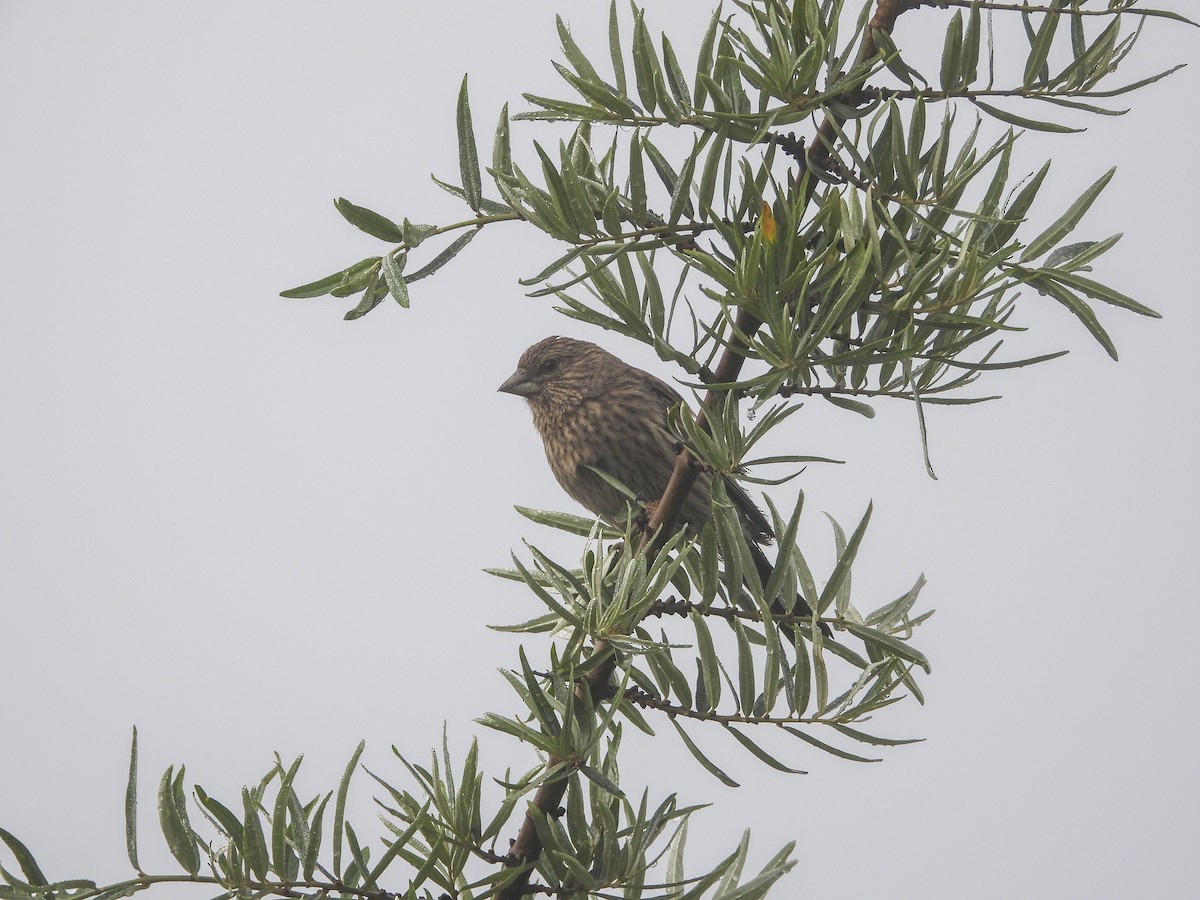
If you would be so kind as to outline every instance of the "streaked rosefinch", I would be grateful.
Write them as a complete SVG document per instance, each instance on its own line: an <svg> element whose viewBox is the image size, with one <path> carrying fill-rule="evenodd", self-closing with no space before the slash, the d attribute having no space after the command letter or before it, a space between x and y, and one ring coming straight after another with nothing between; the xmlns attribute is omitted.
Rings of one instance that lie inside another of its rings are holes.
<svg viewBox="0 0 1200 900"><path fill-rule="evenodd" d="M645 501L657 501L666 489L681 443L668 427L668 410L684 401L676 390L655 376L627 364L595 344L564 337L548 337L523 352L516 370L498 389L527 399L551 469L562 488L589 511L618 528L624 527L628 500L624 494L592 470L604 471ZM773 567L759 546L775 538L770 523L741 486L723 475L728 496L737 509L763 584L769 579ZM676 519L696 533L711 519L711 472L701 469ZM797 598L795 614L811 615L803 598Z"/></svg>

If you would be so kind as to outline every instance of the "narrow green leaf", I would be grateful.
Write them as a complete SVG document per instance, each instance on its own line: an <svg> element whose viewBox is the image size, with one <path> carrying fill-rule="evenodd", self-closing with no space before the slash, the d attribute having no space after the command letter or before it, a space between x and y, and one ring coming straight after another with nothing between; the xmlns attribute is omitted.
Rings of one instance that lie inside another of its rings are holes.
<svg viewBox="0 0 1200 900"><path fill-rule="evenodd" d="M543 171L547 178L547 184L570 224L579 234L593 236L597 234L595 212L581 177L574 167L565 145L560 145L561 159L560 168L556 169L553 163L535 141L535 147L542 161Z"/></svg>
<svg viewBox="0 0 1200 900"><path fill-rule="evenodd" d="M650 254L638 252L635 256L642 274L643 288L641 305L645 318L649 320L651 331L656 336L662 335L666 326L667 316L665 301L657 273ZM681 271L679 288L682 289L682 281L686 278L688 271L686 268Z"/></svg>
<svg viewBox="0 0 1200 900"><path fill-rule="evenodd" d="M712 775L729 787L738 787L741 786L712 762L696 745L686 733L675 717L671 717L670 721L688 749L700 764Z"/></svg>
<svg viewBox="0 0 1200 900"><path fill-rule="evenodd" d="M837 612L840 617L847 611L843 606L844 601L848 600L848 591L842 591L850 576L852 565L864 536L873 511L873 503L871 501L851 537L844 547L838 546L839 553L837 562L824 589L818 599L815 608L816 613L823 614L835 599L839 600ZM842 538L842 533L839 524L830 517L839 546Z"/></svg>
<svg viewBox="0 0 1200 900"><path fill-rule="evenodd" d="M1046 76L1046 66L1060 18L1059 11L1051 10L1043 15L1042 23L1034 38L1024 72L1023 87L1027 89L1033 88L1039 81L1043 81Z"/></svg>
<svg viewBox="0 0 1200 900"><path fill-rule="evenodd" d="M212 818L221 830L236 843L240 843L242 839L242 821L216 799L208 796L201 786L195 785L194 790L201 806Z"/></svg>
<svg viewBox="0 0 1200 900"><path fill-rule="evenodd" d="M303 757L299 756L282 777L276 796L272 816L271 856L275 871L282 877L287 878L289 870L295 867L295 855L288 843L287 814L291 800L296 800L292 784ZM298 827L300 823L293 823Z"/></svg>
<svg viewBox="0 0 1200 900"><path fill-rule="evenodd" d="M280 292L281 297L297 299L307 299L330 294L336 289L350 283L381 261L379 256L370 257L340 271L313 282Z"/></svg>
<svg viewBox="0 0 1200 900"><path fill-rule="evenodd" d="M642 144L645 151L664 186L670 194L674 196L680 180L678 175L663 154L648 138L644 138ZM687 215L691 216L690 203L686 211Z"/></svg>
<svg viewBox="0 0 1200 900"><path fill-rule="evenodd" d="M831 394L823 394L824 398L833 405L859 414L867 418L874 418L875 412L873 408L867 404L850 398Z"/></svg>
<svg viewBox="0 0 1200 900"><path fill-rule="evenodd" d="M316 296L323 296L342 283L344 270L307 283L298 287L281 290L280 295L290 299L304 300Z"/></svg>
<svg viewBox="0 0 1200 900"><path fill-rule="evenodd" d="M402 274L406 260L406 254L388 254L383 257L382 272L389 292L402 308L409 308L409 296L407 284Z"/></svg>
<svg viewBox="0 0 1200 900"><path fill-rule="evenodd" d="M700 684L704 692L703 705L697 700L697 709L702 712L708 712L716 709L720 701L722 688L718 667L718 660L711 633L703 616L693 609L689 615L696 632L697 640L696 650L697 662L700 672Z"/></svg>
<svg viewBox="0 0 1200 900"><path fill-rule="evenodd" d="M515 118L521 120L531 119L576 121L588 123L598 121L630 119L637 115L635 108L623 97L616 94L612 88L602 82L590 82L580 78L569 70L555 63L555 67L563 79L593 105L577 104L527 93L523 94L524 98L547 109L547 113L527 112L518 114ZM608 115L604 115L602 111L607 111Z"/></svg>
<svg viewBox="0 0 1200 900"><path fill-rule="evenodd" d="M1029 280L1029 284L1044 293L1048 294L1063 305L1078 318L1114 361L1118 356L1114 343L1101 324L1088 303L1057 282L1047 277L1036 277Z"/></svg>
<svg viewBox="0 0 1200 900"><path fill-rule="evenodd" d="M496 715L492 713L487 713L474 721L484 726L516 738L546 753L553 753L556 743L555 739L539 731L513 719Z"/></svg>
<svg viewBox="0 0 1200 900"><path fill-rule="evenodd" d="M1068 272L1057 271L1052 274L1047 273L1048 277L1081 291L1088 296L1106 303L1152 318L1162 318L1161 314L1109 286L1077 274Z"/></svg>
<svg viewBox="0 0 1200 900"><path fill-rule="evenodd" d="M989 234L991 247L998 248L1006 246L1024 219L1036 196L1049 170L1051 163L1049 159L1024 185L1004 210L1002 220L994 224Z"/></svg>
<svg viewBox="0 0 1200 900"><path fill-rule="evenodd" d="M1000 121L1019 127L1037 131L1056 133L1078 133L1087 129L1072 127L1056 123L1027 118L1001 109L976 98L972 98L975 105Z"/></svg>
<svg viewBox="0 0 1200 900"><path fill-rule="evenodd" d="M588 537L598 526L597 519L554 511L535 509L517 505L513 508L523 516L533 522L580 536ZM610 539L620 538L620 533L608 526L600 525L600 534Z"/></svg>
<svg viewBox="0 0 1200 900"><path fill-rule="evenodd" d="M505 175L512 175L512 169L509 114L507 102L502 108L497 125L493 142L492 170Z"/></svg>
<svg viewBox="0 0 1200 900"><path fill-rule="evenodd" d="M874 627L886 626L902 621L915 603L917 596L926 583L923 574L918 577L913 587L898 599L874 611L864 618L864 624Z"/></svg>
<svg viewBox="0 0 1200 900"><path fill-rule="evenodd" d="M323 818L326 806L333 793L327 793L317 807L312 817L309 829L309 840L302 863L303 878L307 881L311 880L315 870L322 840Z"/></svg>
<svg viewBox="0 0 1200 900"><path fill-rule="evenodd" d="M478 234L480 229L477 227L463 233L427 264L409 275L405 281L410 284L434 273L453 258Z"/></svg>
<svg viewBox="0 0 1200 900"><path fill-rule="evenodd" d="M377 885L379 879L398 855L408 860L408 845L414 834L423 826L428 826L430 822L428 812L434 800L430 799L412 817L412 821L402 834L389 841L385 850L368 874L364 883Z"/></svg>
<svg viewBox="0 0 1200 900"><path fill-rule="evenodd" d="M191 874L195 874L199 871L200 861L195 832L191 827L187 809L187 800L184 785L185 767L181 766L171 784L171 794L172 806L181 827L181 834L187 838L186 860L179 860Z"/></svg>
<svg viewBox="0 0 1200 900"><path fill-rule="evenodd" d="M555 614L547 614L513 625L487 625L489 629L503 633L549 633L557 629L561 624L561 618ZM520 581L519 573L494 569L486 568L482 570L488 574Z"/></svg>
<svg viewBox="0 0 1200 900"><path fill-rule="evenodd" d="M780 531L778 520L776 524L777 545L779 549L771 574L764 588L764 596L774 602L777 597L785 608L792 608L797 587L795 581L788 582L793 556L799 556L800 552L796 544L796 537L804 503L804 496L802 491L787 522ZM775 510L772 504L771 510L774 515Z"/></svg>
<svg viewBox="0 0 1200 900"><path fill-rule="evenodd" d="M715 531L710 522L702 528L700 546L701 599L703 607L707 609L715 600L719 586L719 564L718 547Z"/></svg>
<svg viewBox="0 0 1200 900"><path fill-rule="evenodd" d="M158 807L161 830L172 855L185 871L193 875L199 871L200 863L198 850L187 817L182 785L185 768L180 768L178 775L174 777L174 769L172 765L166 771L160 781L158 796Z"/></svg>
<svg viewBox="0 0 1200 900"><path fill-rule="evenodd" d="M1165 78L1185 67L1186 63L1181 63L1150 76L1131 82L1123 84L1119 87L1108 91L1091 91L1089 96L1105 98L1119 96L1138 90Z"/></svg>
<svg viewBox="0 0 1200 900"><path fill-rule="evenodd" d="M869 645L873 645L890 654L918 665L927 672L931 671L930 666L926 657L908 643L882 631L847 621L844 626L853 634Z"/></svg>
<svg viewBox="0 0 1200 900"><path fill-rule="evenodd" d="M329 292L334 297L348 297L363 291L376 279L381 265L381 258L376 258L375 260L355 271L347 274L342 283Z"/></svg>
<svg viewBox="0 0 1200 900"><path fill-rule="evenodd" d="M906 145L904 132L905 118L898 105L892 104L891 111L893 122L890 131L893 147L891 160L903 190L909 197L916 197L919 193L917 166L919 161ZM916 109L923 109L923 105L919 105Z"/></svg>
<svg viewBox="0 0 1200 900"><path fill-rule="evenodd" d="M629 194L632 206L631 212L634 225L638 227L644 227L647 223L647 192L644 173L642 141L638 130L634 129L631 135L629 153Z"/></svg>
<svg viewBox="0 0 1200 900"><path fill-rule="evenodd" d="M966 362L954 360L944 360L945 364L952 367L976 371L996 371L1005 369L1025 367L1058 358L1069 353L1064 350L1037 356L1002 362ZM992 397L978 398L942 398L925 396L924 403L979 402L989 399L997 399Z"/></svg>
<svg viewBox="0 0 1200 900"><path fill-rule="evenodd" d="M701 151L701 143L697 141L685 161L684 166L676 182L675 189L672 196L668 217L668 224L673 227L677 225L685 209L691 210L691 199L692 179L696 161Z"/></svg>
<svg viewBox="0 0 1200 900"><path fill-rule="evenodd" d="M789 698L796 716L804 716L811 701L813 672L808 649L804 644L798 630L793 633L793 643L795 652L796 664L791 674L793 690L793 696Z"/></svg>
<svg viewBox="0 0 1200 900"><path fill-rule="evenodd" d="M977 78L980 53L981 12L978 6L973 6L968 14L968 22L961 57L959 87L970 87Z"/></svg>
<svg viewBox="0 0 1200 900"><path fill-rule="evenodd" d="M438 876L437 868L443 859L443 849L445 845L445 840L439 837L432 845L426 857L417 868L411 880L411 889L415 897L415 889L428 879L432 879L443 891L443 895L450 896L444 890L453 886L445 883L443 878ZM410 861L414 866L416 861ZM427 892L425 896L431 896Z"/></svg>
<svg viewBox="0 0 1200 900"><path fill-rule="evenodd" d="M265 878L269 870L269 858L266 840L256 797L249 789L243 788L242 794L243 804L242 837L241 851L248 869L260 880Z"/></svg>
<svg viewBox="0 0 1200 900"><path fill-rule="evenodd" d="M127 855L131 864L135 871L142 872L137 855L137 762L138 758L137 741L137 730L135 725L132 734L129 769L125 797L125 831Z"/></svg>
<svg viewBox="0 0 1200 900"><path fill-rule="evenodd" d="M561 603L543 586L542 579L530 571L513 555L513 562L526 584L535 595L539 599L550 609L561 617L567 623L579 628L583 627L583 623L579 616Z"/></svg>
<svg viewBox="0 0 1200 900"><path fill-rule="evenodd" d="M616 0L612 0L610 5L608 34L610 55L613 67L617 92L622 96L627 96L626 78L617 11Z"/></svg>
<svg viewBox="0 0 1200 900"><path fill-rule="evenodd" d="M1115 117L1126 115L1131 110L1127 107L1123 108L1110 108L1098 105L1056 96L1045 95L1035 98L1041 101L1065 108L1077 110L1097 115Z"/></svg>
<svg viewBox="0 0 1200 900"><path fill-rule="evenodd" d="M525 698L531 712L533 712L543 732L549 736L556 737L562 732L562 725L553 707L547 699L546 694L529 664L522 646L519 650L519 659L527 693Z"/></svg>
<svg viewBox="0 0 1200 900"><path fill-rule="evenodd" d="M911 358L905 358L902 362L906 380L910 389L910 395L916 414L919 436L922 449L923 459L928 474L931 479L938 480L933 468L930 454L927 428L922 397L920 390L920 379L915 377Z"/></svg>
<svg viewBox="0 0 1200 900"><path fill-rule="evenodd" d="M716 180L728 148L728 126L722 126L715 136L708 150L697 193L697 202L701 221L707 220L711 215L715 215L713 205L715 198Z"/></svg>
<svg viewBox="0 0 1200 900"><path fill-rule="evenodd" d="M1086 32L1084 26L1084 18L1080 16L1070 16L1070 33L1072 54L1077 64L1087 51ZM1069 86L1073 87L1077 85L1077 80L1073 79ZM1114 25L1118 21L1114 19Z"/></svg>
<svg viewBox="0 0 1200 900"><path fill-rule="evenodd" d="M860 742L880 746L901 746L921 742L925 739L889 739L870 734L836 722L829 722L830 726L844 735Z"/></svg>
<svg viewBox="0 0 1200 900"><path fill-rule="evenodd" d="M345 807L350 782L365 747L365 741L360 741L355 750L345 769L337 791L334 810L333 833L333 864L335 877L340 877L342 873L342 850L344 829Z"/></svg>
<svg viewBox="0 0 1200 900"><path fill-rule="evenodd" d="M0 838L8 847L17 861L28 884L35 887L49 884L34 858L26 846L7 830L0 828Z"/></svg>
<svg viewBox="0 0 1200 900"><path fill-rule="evenodd" d="M940 81L943 91L952 91L959 87L963 37L963 23L961 10L956 10L953 15L946 31L942 54L940 72Z"/></svg>
<svg viewBox="0 0 1200 900"><path fill-rule="evenodd" d="M848 752L821 740L805 732L790 726L782 726L784 730L801 740L830 754L851 761L867 763L882 761L877 758L869 758Z"/></svg>
<svg viewBox="0 0 1200 900"><path fill-rule="evenodd" d="M756 744L747 736L743 734L729 724L725 724L726 730L733 735L738 742L760 760L772 768L782 772L794 774L809 774L804 770L796 769L785 765Z"/></svg>
<svg viewBox="0 0 1200 900"><path fill-rule="evenodd" d="M556 15L556 25L562 48L568 60L582 79L592 82L599 82L600 78L588 59L578 46L571 35L569 29L560 15Z"/></svg>
<svg viewBox="0 0 1200 900"><path fill-rule="evenodd" d="M734 619L732 623L737 645L738 675L738 705L741 712L748 715L753 715L756 693L754 657L749 642L746 630L739 619Z"/></svg>
<svg viewBox="0 0 1200 900"><path fill-rule="evenodd" d="M658 63L648 29L644 22L643 11L635 9L634 18L633 61L638 93L644 110L647 115L653 115L657 105L657 77Z"/></svg>
<svg viewBox="0 0 1200 900"><path fill-rule="evenodd" d="M573 246L570 250L558 257L535 275L525 278L518 279L518 283L524 286L530 286L544 282L551 276L555 274L571 263L582 254L584 248Z"/></svg>
<svg viewBox="0 0 1200 900"><path fill-rule="evenodd" d="M1111 180L1116 171L1115 167L1110 169L1100 178L1086 189L1074 203L1048 228L1028 245L1019 260L1024 262L1038 257L1056 245L1072 231Z"/></svg>
<svg viewBox="0 0 1200 900"><path fill-rule="evenodd" d="M578 771L605 791L610 794L617 797L625 797L624 793L617 785L598 770L590 766L584 765L580 765Z"/></svg>
<svg viewBox="0 0 1200 900"><path fill-rule="evenodd" d="M479 211L482 215L517 217L515 210L511 206L482 197L479 202ZM445 182L431 175L431 178L437 186L448 193L466 201L466 195L462 188Z"/></svg>
<svg viewBox="0 0 1200 900"><path fill-rule="evenodd" d="M368 881L370 873L369 862L369 851L364 851L359 842L352 825L348 822L344 826L346 839L352 859L352 863L348 870L347 880L352 884L356 885L360 884L367 890L378 890L378 885Z"/></svg>
<svg viewBox="0 0 1200 900"><path fill-rule="evenodd" d="M577 886L589 896L595 896L594 892L597 887L597 882L593 874L571 853L553 851L556 859L564 871L564 876L561 880ZM576 896L583 896L583 893Z"/></svg>
<svg viewBox="0 0 1200 900"><path fill-rule="evenodd" d="M345 199L340 197L335 200L335 209L351 224L368 234L390 243L402 243L405 237L402 228L390 219L369 209L358 206Z"/></svg>
<svg viewBox="0 0 1200 900"><path fill-rule="evenodd" d="M667 85L671 92L672 97L683 113L690 113L692 109L692 101L686 79L667 36L663 33L662 38L663 64Z"/></svg>
<svg viewBox="0 0 1200 900"><path fill-rule="evenodd" d="M704 106L706 97L711 85L715 84L712 77L714 56L713 50L717 32L721 22L721 9L719 5L713 11L710 17L708 26L699 49L696 68L697 75L693 89L695 107L700 108Z"/></svg>
<svg viewBox="0 0 1200 900"><path fill-rule="evenodd" d="M456 120L459 148L460 169L464 198L472 210L479 211L482 194L481 176L472 124L468 93L468 79L465 74L460 89L457 107Z"/></svg>
<svg viewBox="0 0 1200 900"><path fill-rule="evenodd" d="M366 289L360 301L355 308L345 313L344 320L352 321L362 317L376 307L383 299L389 295L389 286L385 277L381 277L381 273L377 273L370 284Z"/></svg>
<svg viewBox="0 0 1200 900"><path fill-rule="evenodd" d="M1067 263L1086 253L1094 247L1099 242L1091 241L1084 241L1066 245L1060 245L1044 261L1042 268L1051 270L1060 268Z"/></svg>

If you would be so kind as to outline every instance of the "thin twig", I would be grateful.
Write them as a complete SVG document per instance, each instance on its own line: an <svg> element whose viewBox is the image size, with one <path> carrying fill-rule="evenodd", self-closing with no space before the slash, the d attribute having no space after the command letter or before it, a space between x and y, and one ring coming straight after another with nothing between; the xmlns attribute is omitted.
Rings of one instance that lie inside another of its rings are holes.
<svg viewBox="0 0 1200 900"><path fill-rule="evenodd" d="M631 687L626 690L623 698L641 707L659 711L671 716L724 724L767 725L779 726L792 725L833 725L833 721L816 717L772 717L737 714L720 714L713 712L703 712L657 698L638 688Z"/></svg>
<svg viewBox="0 0 1200 900"><path fill-rule="evenodd" d="M673 598L665 601L655 601L650 607L646 617L667 615L687 617L694 610L698 615L722 618L728 621L736 619L760 623L764 621L764 615L758 610L744 610L732 607L706 606L689 601ZM771 620L777 624L811 624L813 620L811 615L800 614L772 613ZM838 619L818 619L830 623L837 623Z"/></svg>

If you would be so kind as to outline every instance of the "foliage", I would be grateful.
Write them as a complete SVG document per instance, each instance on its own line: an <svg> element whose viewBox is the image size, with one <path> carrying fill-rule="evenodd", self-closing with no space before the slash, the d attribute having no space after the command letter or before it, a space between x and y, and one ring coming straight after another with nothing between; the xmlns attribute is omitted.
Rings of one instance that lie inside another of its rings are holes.
<svg viewBox="0 0 1200 900"><path fill-rule="evenodd" d="M412 285L450 263L486 227L519 222L555 238L562 251L523 284L569 317L647 344L705 394L699 415L680 410L675 423L686 443L667 494L619 532L569 514L522 510L533 523L587 537L578 565L561 565L533 546L494 574L523 584L545 612L501 630L528 635L544 658L535 667L523 646L507 678L524 711L518 716L485 715L481 724L534 747L540 760L522 775L486 778L474 745L458 765L445 745L426 768L399 758L407 789L373 774L386 833L373 851L345 817L361 744L335 790L303 800L294 785L300 763L281 760L228 805L193 785L194 827L183 767L163 774L157 796L160 827L182 875L149 875L138 865L136 732L127 795L127 846L136 877L114 885L48 880L18 838L0 830L20 873L3 869L7 900L113 900L167 881L216 884L225 896L513 897L539 891L565 897L759 898L794 865L789 844L754 875L744 872L748 838L699 876L685 876L682 857L692 807L623 790L617 761L626 726L653 736L664 724L715 779L736 785L711 752L721 733L768 767L793 773L809 748L868 762L858 747L907 743L864 730L864 722L907 697L924 702L918 677L930 664L912 641L923 578L869 612L852 600L852 572L870 518L869 508L849 535L834 521L835 564L818 579L797 542L804 496L787 512L769 507L779 539L775 570L764 585L729 500L716 491L713 525L692 536L669 527L698 465L741 478L749 466L802 463L811 456L748 458L751 449L808 395L869 417L874 397L909 400L924 440L924 405L970 403L988 398L963 393L986 373L1054 358L1003 356L1022 292L1063 305L1115 360L1116 347L1096 311L1106 305L1154 317L1148 307L1091 276L1092 266L1121 236L1079 237L1077 228L1114 173L1105 171L1066 209L1046 211L1037 204L1051 164L1024 172L1015 153L1025 130L1067 134L1086 115L1120 115L1110 101L1171 73L1125 82L1114 80L1150 20L1187 20L1132 0L1049 0L1044 4L976 0L753 0L715 9L689 73L666 34L656 39L643 9L610 7L607 47L585 47L559 18L566 97L525 96L529 109L500 115L488 168L480 163L465 77L456 107L459 183L437 182L470 210L464 220L435 227L394 219L339 198L337 212L388 248L283 296L360 298L345 318L358 319L390 297L407 308ZM902 13L945 29L939 51L895 42L892 26ZM558 139L513 146L515 124L532 123ZM814 612L801 617L778 601L799 595Z"/></svg>

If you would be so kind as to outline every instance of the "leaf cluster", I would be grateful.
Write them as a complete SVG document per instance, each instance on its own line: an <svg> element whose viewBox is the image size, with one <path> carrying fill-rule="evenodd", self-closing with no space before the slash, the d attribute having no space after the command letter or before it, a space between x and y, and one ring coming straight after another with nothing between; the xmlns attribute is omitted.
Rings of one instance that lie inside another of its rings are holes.
<svg viewBox="0 0 1200 900"><path fill-rule="evenodd" d="M986 397L958 396L984 372L1041 362L1060 354L1000 359L1002 339L1020 329L1011 321L1018 297L1026 287L1065 306L1115 359L1117 349L1094 310L1097 302L1152 316L1150 308L1084 273L1120 236L1075 241L1070 254L1056 254L1113 175L1109 171L1046 227L1027 233L1049 166L1021 176L1012 172L1019 131L987 129L979 115L968 122L963 107L1004 125L1062 131L1072 126L1029 118L996 105L997 99L1054 106L1074 113L1121 114L1079 98L1123 95L1175 71L1101 90L1131 54L1149 18L1183 18L1129 2L1103 8L1081 0L1039 6L962 2L947 21L940 60L902 49L870 18L871 3L763 0L714 11L689 73L667 35L654 39L642 8L632 5L630 36L615 1L610 8L605 61L584 50L560 16L558 26L564 61L554 65L574 98L525 95L532 107L517 120L575 125L553 148L533 140L533 167L515 161L507 107L494 134L490 178L501 200L486 199L465 79L457 108L460 185L437 182L467 203L475 217L443 227L398 225L381 215L339 200L338 211L359 228L397 247L287 293L291 296L364 294L348 317L359 317L389 294L407 306L408 285L450 261L486 224L523 220L561 242L564 252L526 281L534 296L555 295L564 314L641 341L694 376L731 343L765 369L738 387L758 397L814 394L866 415L870 397L899 397L919 403L970 403ZM467 229L425 266L406 276L406 257L429 237ZM1018 55L1017 36L1026 44L1021 72L997 73L995 43L1003 38L1007 59ZM735 317L744 310L759 323L751 340L739 334Z"/></svg>
<svg viewBox="0 0 1200 900"><path fill-rule="evenodd" d="M714 522L692 541L681 531L651 560L629 552L625 538L606 544L603 532L593 530L579 570L566 569L533 546L529 565L514 557L514 568L489 570L498 576L522 582L546 608L546 613L500 631L557 634L545 683L537 678L522 655L522 672L506 674L529 712L529 719L486 716L483 723L526 741L556 759L573 759L590 750L602 730L615 728L618 716L651 736L664 716L702 766L728 785L735 783L689 735L681 722L717 725L762 762L782 771L800 771L779 761L743 729L757 725L847 759L870 761L814 734L825 730L832 739L891 746L909 741L875 736L855 727L908 694L924 699L913 670L929 670L925 656L911 644L912 632L931 613L911 614L925 580L872 612L862 614L851 600L851 572L866 532L870 509L849 536L834 522L836 562L821 588L796 541L803 498L786 521L771 509L780 544L772 575L765 584L759 576L735 509L718 486ZM598 707L592 695L580 696L580 685L589 690L584 676L607 663L615 670L610 705ZM577 534L591 522L557 513L521 510L532 521ZM864 645L861 653L814 627L817 621L833 623ZM686 637L649 628L653 617L686 622ZM814 614L798 615L795 605L781 609L774 598L803 598Z"/></svg>
<svg viewBox="0 0 1200 900"><path fill-rule="evenodd" d="M348 795L364 749L360 742L335 789L302 802L296 786L301 757L286 766L279 758L258 783L242 790L240 803L226 804L195 784L190 791L196 814L190 814L184 769L168 768L160 781L157 798L160 833L183 874L147 874L138 862L137 735L134 731L127 795L126 828L129 860L136 874L125 881L103 886L86 879L49 880L27 847L11 833L0 828L0 839L16 861L20 876L0 865L0 897L11 900L118 900L166 883L204 884L218 889L217 898L280 896L334 896L353 900L429 900L451 896L464 899L498 896L525 870L518 866L496 866L505 859L494 848L523 796L545 781L567 779L573 784L565 811L536 819L546 847L536 866L546 891L562 896L586 896L620 888L629 897L668 890L681 899L758 897L793 866L789 846L748 879L743 875L749 840L745 834L735 850L699 878L686 878L681 870L688 820L699 807L679 807L672 794L652 809L646 794L633 804L614 783L619 733L596 759L596 770L562 768L494 780L504 795L487 823L482 817L484 776L474 742L459 767L454 764L446 741L427 768L407 762L393 747L413 787L397 788L370 772L384 794L375 800L385 832L371 845L361 838L346 816ZM666 872L651 878L651 869L665 860Z"/></svg>

